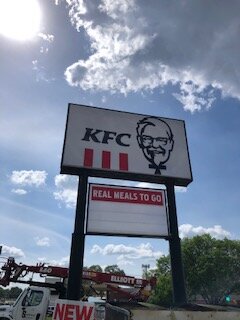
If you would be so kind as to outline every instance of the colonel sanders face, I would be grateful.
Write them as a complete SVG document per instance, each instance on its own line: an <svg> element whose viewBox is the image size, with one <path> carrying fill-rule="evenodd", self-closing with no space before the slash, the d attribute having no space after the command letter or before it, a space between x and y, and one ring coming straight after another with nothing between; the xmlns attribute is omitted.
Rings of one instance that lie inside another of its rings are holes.
<svg viewBox="0 0 240 320"><path fill-rule="evenodd" d="M173 136L172 132L168 124L164 121L158 118L151 117L147 117L138 122L137 131L138 135L137 136L138 143L143 152L144 156L150 163L149 167L156 169L155 174L161 174L161 169L166 169L166 165L162 165L167 162L169 158L174 145Z"/></svg>

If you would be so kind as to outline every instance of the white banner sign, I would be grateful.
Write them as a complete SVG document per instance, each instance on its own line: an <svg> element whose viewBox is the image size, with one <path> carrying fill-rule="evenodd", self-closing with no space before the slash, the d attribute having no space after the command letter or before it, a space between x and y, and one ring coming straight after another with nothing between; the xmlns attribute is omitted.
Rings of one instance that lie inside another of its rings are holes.
<svg viewBox="0 0 240 320"><path fill-rule="evenodd" d="M168 236L168 228L166 207L164 190L150 189L134 188L115 186L92 184L90 184L89 193L89 198L87 224L87 234L97 234L120 235L136 236L159 237L164 237Z"/></svg>
<svg viewBox="0 0 240 320"><path fill-rule="evenodd" d="M82 302L81 301L69 300L58 299L56 302L54 311L52 319L55 320L93 320L95 319L94 314L94 303Z"/></svg>
<svg viewBox="0 0 240 320"><path fill-rule="evenodd" d="M144 181L162 182L170 178L174 180L175 185L187 186L192 180L192 176L187 144L184 121L130 113L76 105L70 104L69 107L61 167L61 173L81 174L83 170L88 171L92 175L111 178L114 174L114 178L120 178Z"/></svg>

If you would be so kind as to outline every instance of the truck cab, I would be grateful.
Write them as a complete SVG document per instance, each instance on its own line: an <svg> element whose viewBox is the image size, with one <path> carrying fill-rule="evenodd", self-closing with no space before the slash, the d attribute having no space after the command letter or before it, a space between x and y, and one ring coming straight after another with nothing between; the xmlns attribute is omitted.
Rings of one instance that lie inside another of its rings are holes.
<svg viewBox="0 0 240 320"><path fill-rule="evenodd" d="M5 320L44 320L46 315L49 302L50 295L50 291L48 288L38 287L31 286L24 290L19 296L13 305L9 310L7 315L2 318L0 316L0 320L4 319Z"/></svg>

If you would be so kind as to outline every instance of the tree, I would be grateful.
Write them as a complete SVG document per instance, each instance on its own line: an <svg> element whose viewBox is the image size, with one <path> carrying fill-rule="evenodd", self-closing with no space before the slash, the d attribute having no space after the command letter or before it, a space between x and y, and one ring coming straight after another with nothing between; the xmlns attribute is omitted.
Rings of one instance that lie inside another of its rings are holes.
<svg viewBox="0 0 240 320"><path fill-rule="evenodd" d="M0 300L5 298L5 290L4 289L0 287Z"/></svg>
<svg viewBox="0 0 240 320"><path fill-rule="evenodd" d="M159 305L166 307L168 307L172 305L172 288L171 273L164 275L159 275L157 278L157 285L152 295L150 296L149 301L151 303Z"/></svg>
<svg viewBox="0 0 240 320"><path fill-rule="evenodd" d="M160 257L157 261L157 269L153 271L154 270L150 270L150 271L153 275L153 272L157 278L157 284L155 289L152 295L150 296L149 301L150 303L157 304L163 306L168 307L173 304L172 303L172 281L171 276L170 259L169 254L168 256L164 256Z"/></svg>
<svg viewBox="0 0 240 320"><path fill-rule="evenodd" d="M227 239L221 240L216 239L207 234L190 238L186 238L182 240L182 256L185 275L187 295L189 301L194 301L197 295L201 295L207 304L218 304L224 302L226 296L231 294L240 292L240 282L239 278L240 270L240 241ZM172 305L172 283L170 263L170 256L165 256L157 259L157 268L156 272L157 278L157 286L153 294L150 299L151 302L166 306Z"/></svg>
<svg viewBox="0 0 240 320"><path fill-rule="evenodd" d="M121 269L117 266L119 265L113 264L115 265L110 265L106 267L105 267L104 271L107 273L112 273L121 275L125 275L125 274L124 270Z"/></svg>
<svg viewBox="0 0 240 320"><path fill-rule="evenodd" d="M15 299L19 296L22 291L22 289L18 287L12 287L9 292L9 298L11 299Z"/></svg>
<svg viewBox="0 0 240 320"><path fill-rule="evenodd" d="M15 299L19 296L22 291L22 289L18 287L13 287L9 289L6 289L0 288L0 299Z"/></svg>
<svg viewBox="0 0 240 320"><path fill-rule="evenodd" d="M223 302L226 296L236 290L239 284L240 264L240 241L227 239L219 240L213 238L209 235L206 234L201 236L197 236L190 239L185 238L182 242L183 261L185 272L188 295L190 299L196 295L201 294L205 301L210 304L217 304Z"/></svg>
<svg viewBox="0 0 240 320"><path fill-rule="evenodd" d="M89 267L88 270L99 272L102 272L102 269L100 265L93 265Z"/></svg>

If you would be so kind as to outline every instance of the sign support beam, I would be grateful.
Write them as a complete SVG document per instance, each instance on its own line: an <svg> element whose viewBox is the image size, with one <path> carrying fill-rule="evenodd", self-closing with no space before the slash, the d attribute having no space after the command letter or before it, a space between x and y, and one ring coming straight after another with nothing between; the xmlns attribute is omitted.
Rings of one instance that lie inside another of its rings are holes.
<svg viewBox="0 0 240 320"><path fill-rule="evenodd" d="M173 293L173 300L175 306L180 306L186 304L187 302L183 268L181 252L181 241L179 237L178 226L177 215L175 195L174 187L174 183L170 182L166 184L167 192L168 203L169 215L169 223L170 235L169 244L170 248L171 266L172 273Z"/></svg>
<svg viewBox="0 0 240 320"><path fill-rule="evenodd" d="M85 213L86 199L88 178L86 174L81 176L79 176L78 193L77 199L75 220L74 231L72 235L71 251L70 260L68 281L67 294L67 300L79 300L83 296L82 285L83 261L84 256L85 234L84 230L85 218Z"/></svg>

